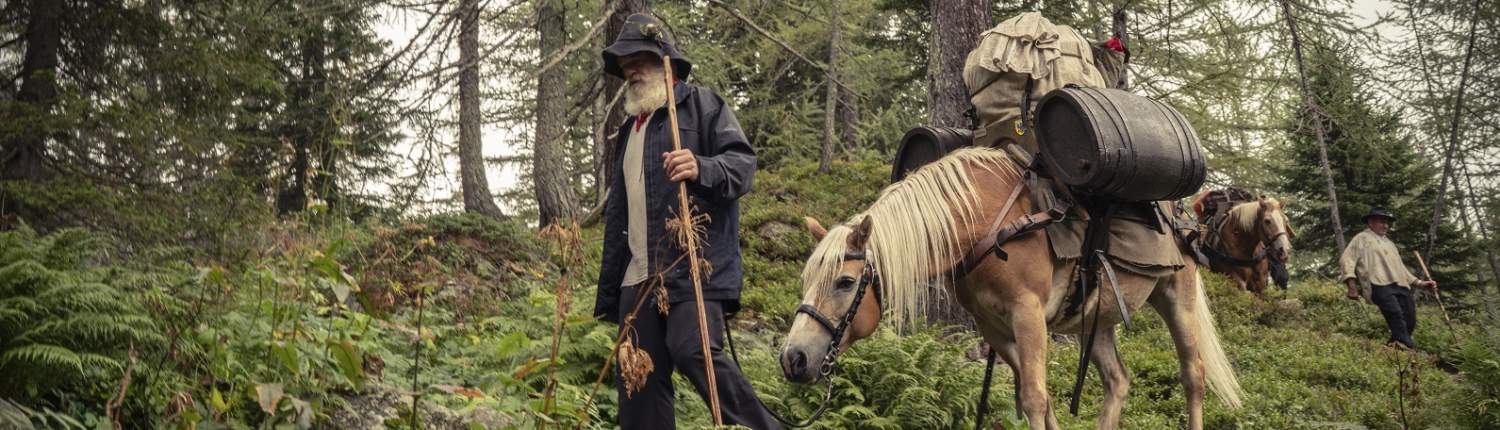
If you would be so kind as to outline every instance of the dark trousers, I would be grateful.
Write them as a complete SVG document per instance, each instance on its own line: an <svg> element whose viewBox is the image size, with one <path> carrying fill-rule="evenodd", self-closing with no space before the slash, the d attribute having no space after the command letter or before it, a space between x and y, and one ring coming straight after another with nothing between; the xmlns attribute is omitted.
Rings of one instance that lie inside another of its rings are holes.
<svg viewBox="0 0 1500 430"><path fill-rule="evenodd" d="M619 420L622 429L671 429L676 427L673 402L675 394L671 376L674 369L680 372L692 383L704 402L708 404L707 381L698 327L696 304L692 301L672 303L668 316L663 316L658 312L654 298L648 298L634 321L637 346L650 354L654 367L641 391L627 395L616 366L616 384L619 397ZM722 305L719 301L705 301L710 351L712 355L721 415L725 425L741 425L757 430L782 428L759 401L747 379L721 349L725 323ZM640 287L622 288L620 314L624 318L634 306Z"/></svg>
<svg viewBox="0 0 1500 430"><path fill-rule="evenodd" d="M1412 338L1416 325L1416 310L1411 290L1398 285L1372 287L1370 299L1379 308L1392 334L1390 340L1399 342L1409 347L1416 348Z"/></svg>

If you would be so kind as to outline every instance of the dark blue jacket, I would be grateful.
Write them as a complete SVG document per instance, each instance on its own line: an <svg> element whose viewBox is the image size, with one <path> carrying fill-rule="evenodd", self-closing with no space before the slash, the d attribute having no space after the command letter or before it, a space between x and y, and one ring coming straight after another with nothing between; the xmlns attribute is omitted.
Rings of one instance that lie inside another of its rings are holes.
<svg viewBox="0 0 1500 430"><path fill-rule="evenodd" d="M699 162L699 177L686 186L696 214L707 214L711 219L706 225L706 239L699 243L700 252L712 270L703 286L704 300L722 300L726 314L738 311L743 274L739 242L739 198L750 191L757 166L756 155L730 107L712 91L692 84L678 83L674 88L681 145L696 155ZM673 265L684 254L665 229L666 219L675 217L679 204L677 183L670 181L662 167L661 154L673 150L667 109L664 105L655 112L648 124L643 156L647 211L648 271L653 275L663 273L670 303L694 300L687 258ZM620 322L620 290L626 267L632 257L627 238L628 217L622 166L624 148L635 120L631 119L620 127L613 153L614 167L604 211L604 245L594 314L612 322Z"/></svg>

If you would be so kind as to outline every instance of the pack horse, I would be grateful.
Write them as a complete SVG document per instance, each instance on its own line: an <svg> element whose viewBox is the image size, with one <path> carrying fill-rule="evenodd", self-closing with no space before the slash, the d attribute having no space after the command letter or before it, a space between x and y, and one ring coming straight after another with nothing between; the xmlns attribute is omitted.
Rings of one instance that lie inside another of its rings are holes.
<svg viewBox="0 0 1500 430"><path fill-rule="evenodd" d="M1105 61L1124 49L1114 40L1091 49L1076 32L1028 12L988 30L964 69L979 121L974 131L914 130L898 155L893 180L870 207L828 230L809 217L807 229L819 240L801 274L805 290L780 357L785 377L801 384L830 377L840 353L871 335L882 322L902 327L924 319L928 302L945 291L933 282L950 284L957 302L974 317L980 335L1013 372L1019 409L1032 430L1058 430L1046 381L1049 333L1079 334L1081 354L1078 383L1074 388L1074 410L1088 362L1098 367L1104 391L1097 428L1117 429L1130 382L1116 349L1115 326L1147 304L1164 318L1175 345L1186 402L1188 428L1202 430L1205 393L1209 390L1230 407L1239 407L1242 392L1217 335L1198 268L1185 241L1197 225L1181 221L1179 206L1165 203L1197 194L1206 174L1201 144L1181 113L1160 102L1108 87L1119 64Z"/></svg>

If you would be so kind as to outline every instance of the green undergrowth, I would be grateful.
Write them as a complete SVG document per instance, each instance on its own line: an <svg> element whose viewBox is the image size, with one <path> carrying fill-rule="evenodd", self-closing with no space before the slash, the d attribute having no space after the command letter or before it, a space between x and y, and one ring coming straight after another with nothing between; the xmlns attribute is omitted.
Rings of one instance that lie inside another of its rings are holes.
<svg viewBox="0 0 1500 430"><path fill-rule="evenodd" d="M0 233L0 373L0 428L108 428L111 412L127 428L574 428L582 416L589 428L614 429L618 400L609 374L592 404L585 404L617 330L591 317L602 235L597 226L581 231L581 248L565 259L557 241L517 222L445 213L384 224L285 221L248 230L237 236L245 257L228 261L208 258L187 248L152 248L121 255L118 241L77 229L43 234L24 228ZM1489 336L1462 314L1451 336L1434 307L1423 301L1416 339L1424 351L1415 354L1384 348L1385 326L1374 307L1341 298L1343 289L1327 281L1303 280L1261 299L1233 289L1222 277L1204 276L1222 340L1245 390L1244 408L1230 409L1210 394L1204 424L1211 429L1402 429L1403 415L1410 428L1500 429L1500 364ZM889 176L884 162L839 163L831 174L818 175L810 163L758 174L755 192L743 201L742 240L747 276L743 310L732 323L745 373L770 408L799 417L811 414L823 397L823 386L785 383L775 357L802 293L798 273L813 242L800 221L810 215L830 225L869 205ZM814 428L907 429L972 428L984 365L966 354L980 344L973 334L920 326L902 334L883 328L842 355L830 410ZM1143 310L1121 334L1120 352L1133 381L1122 428L1183 428L1186 418L1176 356L1161 317ZM1076 418L1065 413L1079 348L1070 339L1051 341L1047 385L1061 424L1068 429L1092 428L1102 391L1092 371ZM1016 429L1010 371L997 368L990 404L990 423ZM679 428L708 427L707 407L679 375L676 408ZM557 303L568 304L557 360L550 359Z"/></svg>

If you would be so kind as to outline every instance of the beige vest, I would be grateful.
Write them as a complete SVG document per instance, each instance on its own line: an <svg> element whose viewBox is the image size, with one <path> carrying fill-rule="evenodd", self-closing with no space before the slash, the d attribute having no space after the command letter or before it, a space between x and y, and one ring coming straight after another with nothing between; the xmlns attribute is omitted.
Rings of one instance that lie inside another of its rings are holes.
<svg viewBox="0 0 1500 430"><path fill-rule="evenodd" d="M632 286L642 283L649 277L647 245L647 232L645 184L644 179L644 141L651 115L648 116L638 128L632 122L622 162L622 169L627 205L628 222L627 227L628 248L631 252L632 256L626 268L622 286Z"/></svg>

